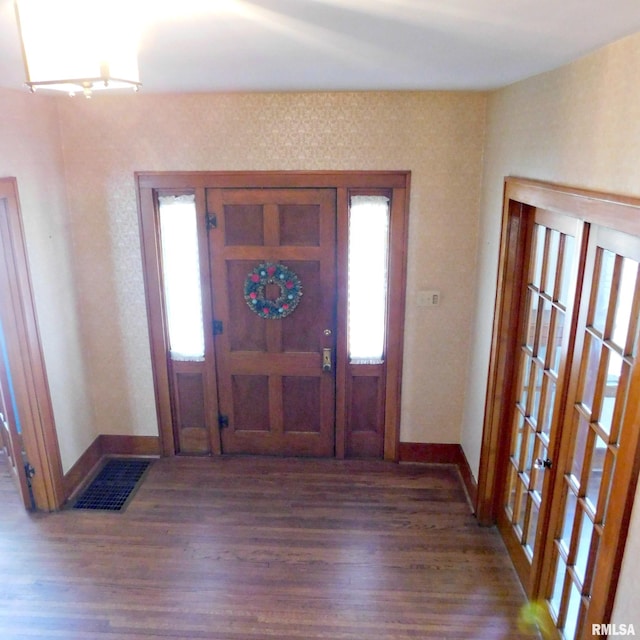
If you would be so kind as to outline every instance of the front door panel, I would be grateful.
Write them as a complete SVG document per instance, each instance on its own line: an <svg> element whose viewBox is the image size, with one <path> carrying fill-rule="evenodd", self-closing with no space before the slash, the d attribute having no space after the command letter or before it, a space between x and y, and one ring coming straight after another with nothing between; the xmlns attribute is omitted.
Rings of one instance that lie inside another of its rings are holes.
<svg viewBox="0 0 640 640"><path fill-rule="evenodd" d="M336 197L334 189L208 189L207 210L215 219L209 237L213 316L219 328L215 343L222 449L226 453L326 456L335 455L335 381L333 369L334 347L336 296L335 241Z"/></svg>

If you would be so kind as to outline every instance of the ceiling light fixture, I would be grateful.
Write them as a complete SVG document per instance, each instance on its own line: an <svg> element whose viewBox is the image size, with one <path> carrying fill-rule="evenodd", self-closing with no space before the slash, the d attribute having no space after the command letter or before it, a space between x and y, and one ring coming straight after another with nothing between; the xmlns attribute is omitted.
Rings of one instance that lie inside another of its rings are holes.
<svg viewBox="0 0 640 640"><path fill-rule="evenodd" d="M95 91L131 88L136 91L141 87L137 59L137 46L138 34L137 23L129 5L122 0L15 0L16 11L27 77L26 85L33 91L40 89L63 91L71 95L81 92L88 98Z"/></svg>

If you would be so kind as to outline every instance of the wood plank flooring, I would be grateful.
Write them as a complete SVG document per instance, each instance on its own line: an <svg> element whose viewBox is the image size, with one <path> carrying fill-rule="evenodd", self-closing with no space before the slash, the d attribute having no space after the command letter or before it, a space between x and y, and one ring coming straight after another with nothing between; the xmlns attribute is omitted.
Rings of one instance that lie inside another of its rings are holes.
<svg viewBox="0 0 640 640"><path fill-rule="evenodd" d="M51 514L27 514L22 508L5 463L0 455L0 637L4 640L40 639L89 640L313 640L518 639L517 614L525 599L496 530L477 527L454 466L396 465L379 462L245 458L175 458L156 460L125 513L67 511Z"/></svg>

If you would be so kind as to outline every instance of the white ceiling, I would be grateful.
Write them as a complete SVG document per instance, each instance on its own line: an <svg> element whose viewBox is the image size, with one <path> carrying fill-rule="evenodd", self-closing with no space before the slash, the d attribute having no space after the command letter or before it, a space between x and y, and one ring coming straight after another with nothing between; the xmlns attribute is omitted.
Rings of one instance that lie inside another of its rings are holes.
<svg viewBox="0 0 640 640"><path fill-rule="evenodd" d="M144 92L372 90L492 89L565 64L603 45L640 30L640 0L176 0L129 0L130 6L142 6L145 19L140 43L139 66ZM24 84L24 72L12 0L0 0L0 87L20 89Z"/></svg>

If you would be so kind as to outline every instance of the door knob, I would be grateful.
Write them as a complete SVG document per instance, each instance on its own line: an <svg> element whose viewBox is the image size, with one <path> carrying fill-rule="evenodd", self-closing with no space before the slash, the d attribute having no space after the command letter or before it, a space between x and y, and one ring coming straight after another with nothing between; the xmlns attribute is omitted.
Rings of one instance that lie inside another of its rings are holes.
<svg viewBox="0 0 640 640"><path fill-rule="evenodd" d="M552 467L552 463L551 459L547 458L543 460L541 458L537 458L539 459L536 459L534 464L534 468L542 470L547 469L551 469Z"/></svg>
<svg viewBox="0 0 640 640"><path fill-rule="evenodd" d="M322 355L322 370L328 372L332 370L332 348L324 348Z"/></svg>

